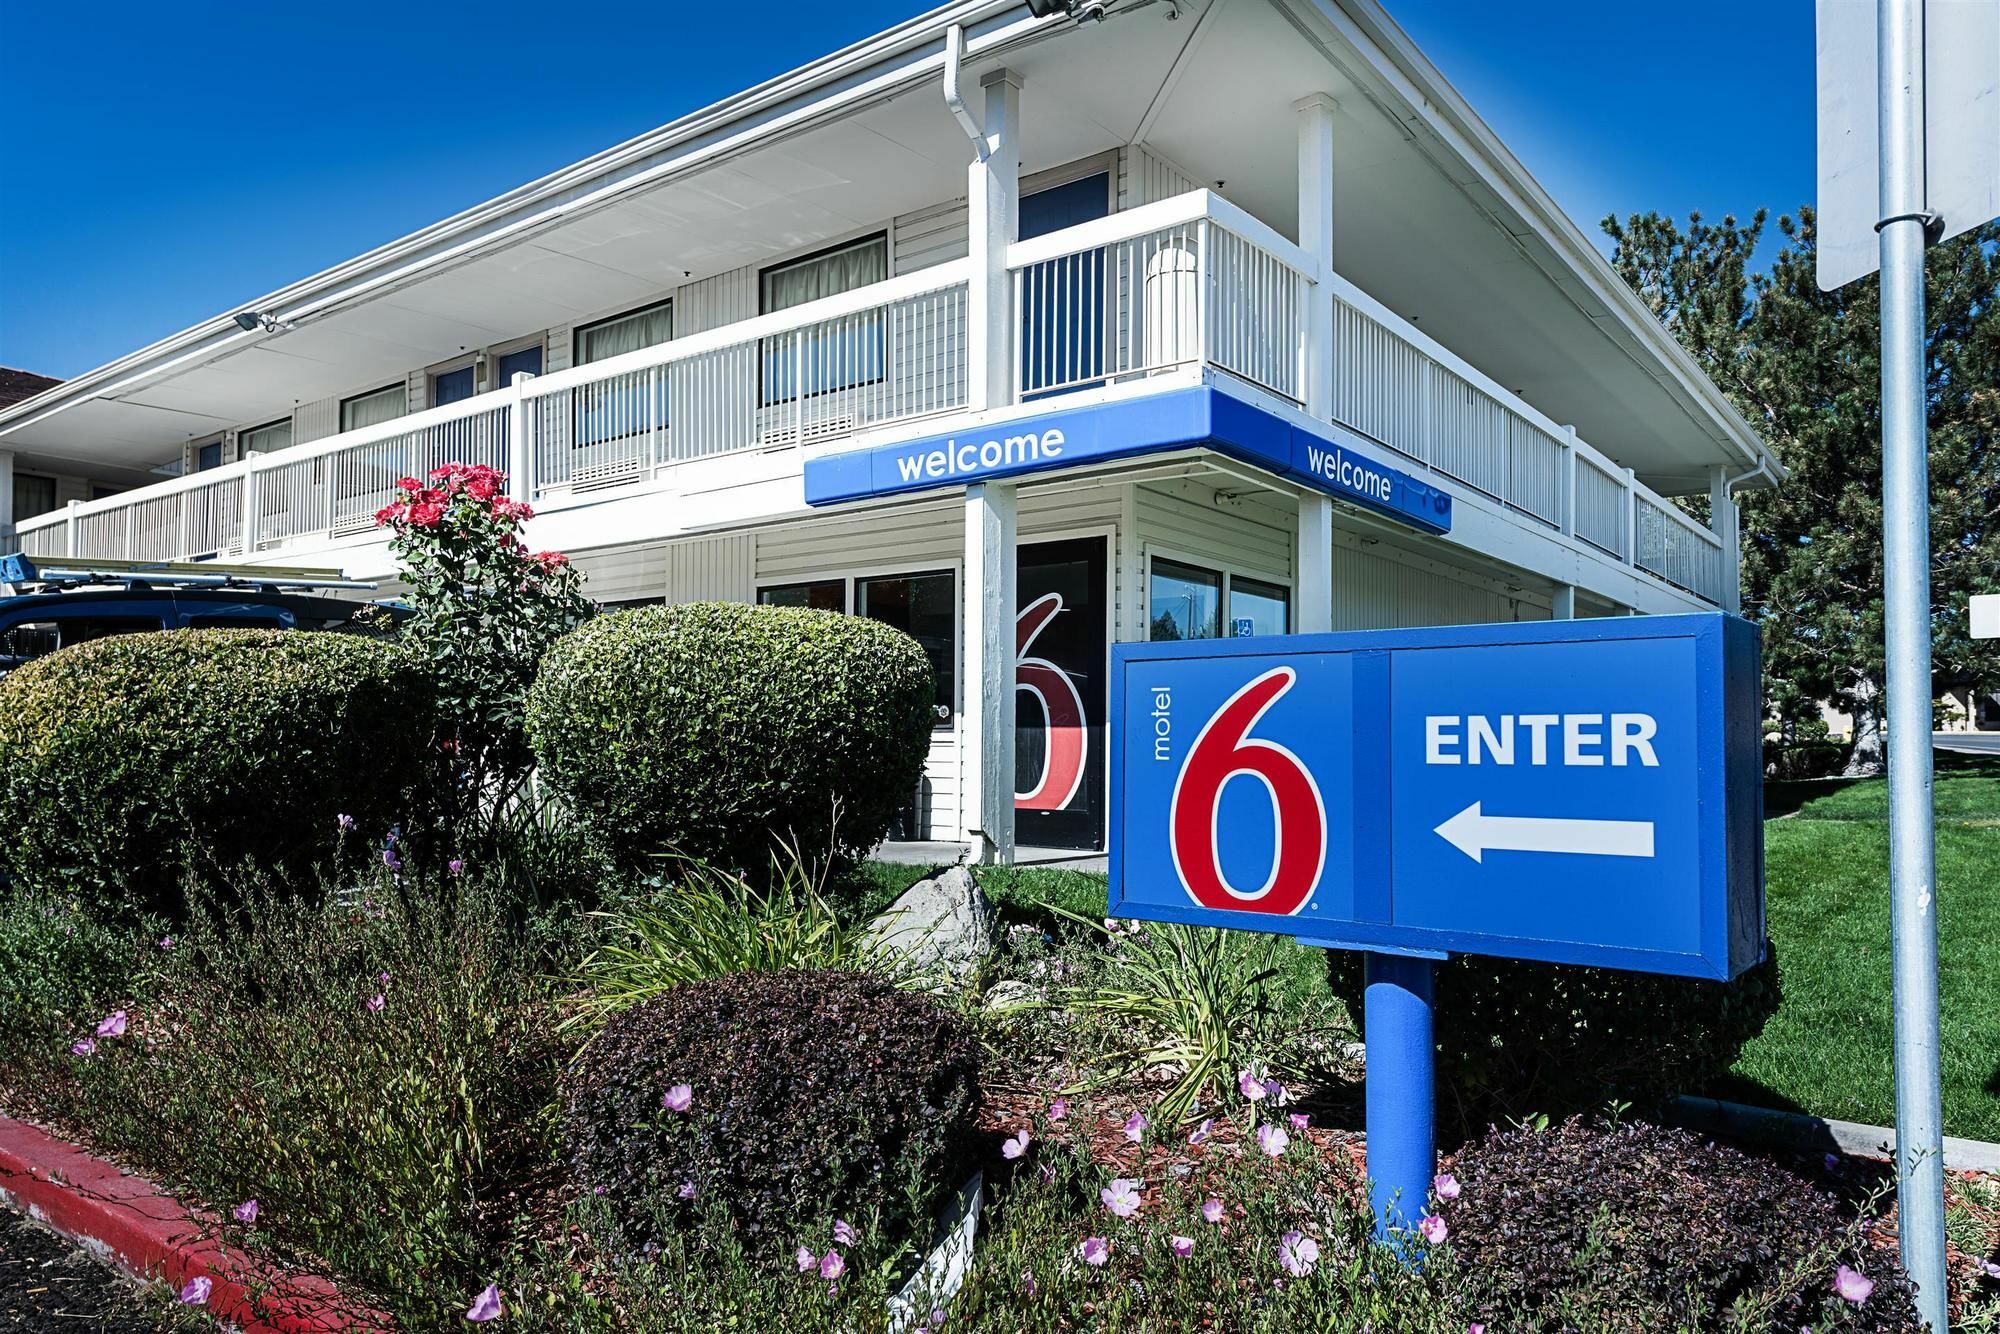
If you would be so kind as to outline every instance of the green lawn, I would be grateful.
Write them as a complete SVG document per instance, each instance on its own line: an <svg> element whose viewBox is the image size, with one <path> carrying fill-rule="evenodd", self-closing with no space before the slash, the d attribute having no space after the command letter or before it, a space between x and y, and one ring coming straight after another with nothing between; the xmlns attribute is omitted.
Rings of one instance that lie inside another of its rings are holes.
<svg viewBox="0 0 2000 1334"><path fill-rule="evenodd" d="M1885 1125L1894 1123L1886 782L1875 779L1838 788L1797 805L1795 814L1766 824L1768 918L1783 974L1784 1003L1763 1034L1746 1052L1724 1094L1768 1105L1802 1108L1823 1116ZM2000 1141L2000 763L1941 766L1936 784L1938 897L1943 1054L1943 1096L1947 1134Z"/></svg>

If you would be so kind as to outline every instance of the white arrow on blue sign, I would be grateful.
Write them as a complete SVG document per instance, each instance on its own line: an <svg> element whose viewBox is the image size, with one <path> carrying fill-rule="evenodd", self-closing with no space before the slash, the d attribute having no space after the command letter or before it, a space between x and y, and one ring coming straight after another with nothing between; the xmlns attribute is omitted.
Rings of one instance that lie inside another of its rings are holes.
<svg viewBox="0 0 2000 1334"><path fill-rule="evenodd" d="M1726 979L1757 962L1763 947L1760 712L1756 631L1746 621L1717 614L1130 645L1113 650L1111 909L1115 915L1273 931L1321 944L1435 955L1459 951Z"/></svg>

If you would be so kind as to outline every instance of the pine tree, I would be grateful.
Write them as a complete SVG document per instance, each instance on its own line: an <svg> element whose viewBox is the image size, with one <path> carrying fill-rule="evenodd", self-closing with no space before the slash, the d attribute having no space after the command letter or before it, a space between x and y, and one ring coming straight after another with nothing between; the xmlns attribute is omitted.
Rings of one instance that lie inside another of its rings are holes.
<svg viewBox="0 0 2000 1334"><path fill-rule="evenodd" d="M1824 294L1815 282L1815 221L1811 209L1777 220L1785 242L1764 273L1749 270L1768 217L1761 209L1746 226L1727 216L1715 226L1692 214L1685 230L1656 213L1602 222L1614 244L1613 265L1770 444L1790 476L1780 487L1743 493L1743 607L1762 626L1768 702L1783 722L1809 720L1824 701L1854 716L1856 745L1850 773L1881 769L1884 646L1879 364L1879 284L1873 277ZM2000 592L2000 237L2000 225L1990 224L1927 252L1927 320L1934 686L1983 692L2000 688L2000 644L1968 639L1967 595Z"/></svg>

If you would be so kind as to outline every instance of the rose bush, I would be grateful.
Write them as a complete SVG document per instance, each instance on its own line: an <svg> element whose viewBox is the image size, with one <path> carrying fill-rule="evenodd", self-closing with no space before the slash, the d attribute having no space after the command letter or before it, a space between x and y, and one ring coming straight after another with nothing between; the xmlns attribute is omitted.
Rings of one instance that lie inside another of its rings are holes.
<svg viewBox="0 0 2000 1334"><path fill-rule="evenodd" d="M401 565L413 614L402 635L433 676L441 732L448 819L463 831L471 818L496 814L517 791L534 763L524 732L525 699L543 652L595 609L581 591L581 577L563 553L530 550L519 535L522 522L533 517L532 507L507 495L507 474L483 465L448 463L419 478L400 478L394 501L376 514L376 523L393 531L390 547Z"/></svg>

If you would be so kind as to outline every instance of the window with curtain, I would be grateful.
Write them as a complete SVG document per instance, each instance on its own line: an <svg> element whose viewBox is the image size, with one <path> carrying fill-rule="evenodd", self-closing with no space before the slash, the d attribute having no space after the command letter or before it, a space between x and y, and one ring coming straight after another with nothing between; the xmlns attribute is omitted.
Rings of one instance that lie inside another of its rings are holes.
<svg viewBox="0 0 2000 1334"><path fill-rule="evenodd" d="M252 454L267 454L288 448L293 442L293 426L291 418L243 431L239 435L239 454L245 456Z"/></svg>
<svg viewBox="0 0 2000 1334"><path fill-rule="evenodd" d="M16 523L48 513L58 509L56 478L22 473L15 473L11 521Z"/></svg>
<svg viewBox="0 0 2000 1334"><path fill-rule="evenodd" d="M762 402L766 406L877 382L885 378L885 328L880 312L864 312L762 340ZM766 315L884 281L889 277L887 233L764 270L760 276L760 308Z"/></svg>
<svg viewBox="0 0 2000 1334"><path fill-rule="evenodd" d="M655 422L663 428L667 423L667 376L663 368L657 375L642 372L580 387L576 392L576 422L573 445L580 448L646 432ZM574 361L579 365L589 364L672 340L672 302L667 301L573 330ZM650 384L657 397L649 406L647 395Z"/></svg>
<svg viewBox="0 0 2000 1334"><path fill-rule="evenodd" d="M340 406L340 428L342 432L360 429L392 420L407 413L407 392L404 385L397 384L344 400Z"/></svg>

